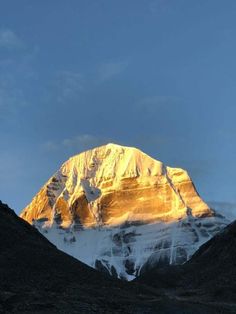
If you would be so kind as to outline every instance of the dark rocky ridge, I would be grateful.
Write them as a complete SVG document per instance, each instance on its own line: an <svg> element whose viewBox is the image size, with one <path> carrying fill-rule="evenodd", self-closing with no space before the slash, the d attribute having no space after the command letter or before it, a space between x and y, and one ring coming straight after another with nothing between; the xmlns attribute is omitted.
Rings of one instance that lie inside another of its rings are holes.
<svg viewBox="0 0 236 314"><path fill-rule="evenodd" d="M171 291L175 290L179 296L197 297L213 302L236 303L236 221L229 225L210 240L201 246L188 262L180 266L164 267L160 269L152 269L148 271L135 281L150 285L156 288L167 288Z"/></svg>
<svg viewBox="0 0 236 314"><path fill-rule="evenodd" d="M138 292L134 289L129 291L129 295L125 292L123 292L127 285L123 282L114 279L93 269L60 251L44 237L34 228L22 219L17 216L7 205L0 203L0 313L96 313L117 312L126 310L131 313L132 311L131 301ZM122 300L120 305L118 300Z"/></svg>
<svg viewBox="0 0 236 314"><path fill-rule="evenodd" d="M132 313L195 314L206 313L210 314L217 313L235 313L235 307L232 311L229 306L210 304L207 300L203 302L199 299L183 297L174 294L171 287L176 285L180 272L174 278L166 277L158 288L149 287L140 283L131 282L131 283L121 281L96 271L73 258L58 250L35 229L19 217L6 205L0 203L0 313L50 314L59 313L71 314L76 313ZM149 285L154 283L155 275L152 280L146 281Z"/></svg>

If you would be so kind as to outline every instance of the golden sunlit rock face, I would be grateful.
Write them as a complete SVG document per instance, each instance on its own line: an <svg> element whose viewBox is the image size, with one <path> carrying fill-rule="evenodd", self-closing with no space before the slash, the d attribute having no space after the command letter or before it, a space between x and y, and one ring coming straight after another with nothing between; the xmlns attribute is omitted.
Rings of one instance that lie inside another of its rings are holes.
<svg viewBox="0 0 236 314"><path fill-rule="evenodd" d="M75 156L66 161L55 175L49 179L27 207L21 212L21 217L31 223L35 220L43 220L49 227L55 221L63 227L69 227L75 222L79 222L83 227L88 228L99 226L115 226L130 222L139 222L146 223L158 221L167 222L177 221L189 215L195 217L212 216L213 212L200 197L186 171L182 169L166 167L163 163L154 159L137 149L113 144L109 144L85 152Z"/></svg>

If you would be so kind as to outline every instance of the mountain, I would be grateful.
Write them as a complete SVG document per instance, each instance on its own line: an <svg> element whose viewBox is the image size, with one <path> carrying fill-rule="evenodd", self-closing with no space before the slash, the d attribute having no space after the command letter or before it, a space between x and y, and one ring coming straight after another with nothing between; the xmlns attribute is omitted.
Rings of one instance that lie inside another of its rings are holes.
<svg viewBox="0 0 236 314"><path fill-rule="evenodd" d="M72 157L62 165L60 169L54 174L40 190L29 205L22 211L21 217L33 225L45 236L60 249L89 265L119 278L130 280L151 268L165 264L181 264L190 258L200 245L208 240L229 222L221 216L216 214L199 196L191 179L184 169L168 167L135 148L121 146L113 144L107 144Z"/></svg>
<svg viewBox="0 0 236 314"><path fill-rule="evenodd" d="M185 298L192 299L200 298L203 300L207 300L218 304L219 306L223 304L228 306L229 310L231 308L233 313L236 313L236 228L236 220L224 229L207 242L201 246L199 250L195 253L189 261L183 265L179 266L171 266L158 269L152 269L136 279L137 282L150 285L156 288L167 288L170 294L173 293L183 300ZM173 291L170 293L170 289Z"/></svg>
<svg viewBox="0 0 236 314"><path fill-rule="evenodd" d="M158 289L136 282L128 282L119 280L90 268L72 257L60 251L27 222L19 218L7 205L0 203L0 314L50 314L105 313L150 314L154 313L167 314L199 314L203 313L214 314L235 313L235 308L229 311L225 305L221 306L200 300L184 300L168 293L169 289Z"/></svg>

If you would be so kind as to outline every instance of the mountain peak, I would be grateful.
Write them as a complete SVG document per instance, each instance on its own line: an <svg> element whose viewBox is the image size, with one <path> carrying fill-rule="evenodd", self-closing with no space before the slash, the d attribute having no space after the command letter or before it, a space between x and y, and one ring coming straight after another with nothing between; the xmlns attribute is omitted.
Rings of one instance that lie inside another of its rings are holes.
<svg viewBox="0 0 236 314"><path fill-rule="evenodd" d="M148 221L157 219L171 221L186 216L190 207L193 215L211 215L212 211L201 199L197 193L190 178L185 170L178 168L171 168L166 166L160 161L154 159L136 148L123 146L117 144L109 143L76 155L67 160L55 174L48 181L21 215L31 223L33 219L46 218L52 224L55 213L60 213L64 225L70 225L73 221L73 217L78 215L84 226L92 226L98 223L98 216L103 217L99 220L99 224L112 225L127 221Z"/></svg>
<svg viewBox="0 0 236 314"><path fill-rule="evenodd" d="M117 178L145 176L155 176L163 174L163 166L162 162L155 160L137 148L123 146L111 143L98 147L92 149L79 154L72 157L62 165L62 172L66 174L72 169L84 178L89 178L93 177L95 180L104 177L107 179Z"/></svg>
<svg viewBox="0 0 236 314"><path fill-rule="evenodd" d="M138 155L136 154L144 155L148 156L150 158L152 158L144 153L144 152L139 149L135 147L126 146L114 143L108 143L103 145L102 145L85 151L75 155L70 158L70 159L77 158L81 155L83 156L86 155L92 155L101 153L101 154L106 152L108 156L110 154L122 153L124 154L128 152L133 155Z"/></svg>
<svg viewBox="0 0 236 314"><path fill-rule="evenodd" d="M214 213L199 196L187 172L179 168L171 168L135 148L110 143L84 152L69 159L61 167L45 184L27 207L21 212L21 217L37 226L50 239L58 246L86 263L96 268L113 267L119 277L131 278L139 273L141 267L156 250L163 251L154 260L164 259L171 263L185 262L204 240L204 237L200 237L201 232L205 232L205 240L211 236L202 226L200 221L195 226L195 221L202 218L214 220ZM186 240L183 236L183 229L188 236L189 248L186 252ZM64 246L65 243L70 243L75 249L73 255L70 246ZM162 243L156 243L158 234ZM151 254L149 247L154 249ZM135 226L140 226L139 232ZM142 238L137 241L137 236Z"/></svg>

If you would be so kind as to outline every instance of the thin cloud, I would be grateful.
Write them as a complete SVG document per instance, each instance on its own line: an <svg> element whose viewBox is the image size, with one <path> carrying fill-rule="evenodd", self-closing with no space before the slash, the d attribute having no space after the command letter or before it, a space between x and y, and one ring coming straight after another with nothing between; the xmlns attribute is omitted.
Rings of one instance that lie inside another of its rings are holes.
<svg viewBox="0 0 236 314"><path fill-rule="evenodd" d="M151 105L149 106L156 105L163 105L171 103L177 103L180 99L179 97L173 96L160 95L156 96L152 96L141 99L139 103L141 105Z"/></svg>
<svg viewBox="0 0 236 314"><path fill-rule="evenodd" d="M168 96L162 95L164 96L159 95L161 96L152 96L146 97L135 103L135 109L143 110L141 111L144 112L148 114L155 114L157 110L157 109L161 108L170 107L174 105L183 105L183 100L178 97L174 96Z"/></svg>
<svg viewBox="0 0 236 314"><path fill-rule="evenodd" d="M24 160L23 160L18 152L14 151L14 153L3 150L1 153L0 158L0 179L1 177L0 184L0 190L6 186L11 186L13 181L18 177L22 177L24 174Z"/></svg>
<svg viewBox="0 0 236 314"><path fill-rule="evenodd" d="M16 108L23 107L26 105L26 101L24 98L23 91L20 89L15 89L10 91L9 89L3 88L2 89L0 85L0 112L4 117L4 113L14 113L16 109Z"/></svg>
<svg viewBox="0 0 236 314"><path fill-rule="evenodd" d="M170 6L169 0L153 0L149 3L149 7L151 14L156 15L161 14L159 13L163 13L163 11L165 11L169 10Z"/></svg>
<svg viewBox="0 0 236 314"><path fill-rule="evenodd" d="M100 65L98 71L99 79L102 81L106 81L112 79L112 78L117 76L126 70L128 66L128 62L124 61L121 61L117 62L106 62Z"/></svg>
<svg viewBox="0 0 236 314"><path fill-rule="evenodd" d="M66 147L90 147L100 145L103 141L103 139L97 137L92 135L87 134L83 134L75 137L63 140L62 144Z"/></svg>
<svg viewBox="0 0 236 314"><path fill-rule="evenodd" d="M79 72L67 71L61 71L57 73L54 85L56 89L57 97L58 101L62 102L65 100L72 99L76 99L84 88L83 84L84 82L83 77Z"/></svg>
<svg viewBox="0 0 236 314"><path fill-rule="evenodd" d="M58 150L60 146L59 143L54 142L50 140L46 141L45 144L44 142L42 146L45 151L51 152L56 151Z"/></svg>
<svg viewBox="0 0 236 314"><path fill-rule="evenodd" d="M16 34L16 33L9 29L3 29L1 30L0 31L0 48L11 49L19 49L24 47L24 43L23 42Z"/></svg>
<svg viewBox="0 0 236 314"><path fill-rule="evenodd" d="M7 75L9 76L4 75L0 75L0 120L2 120L11 116L11 118L16 114L18 110L26 106L27 104L23 89L21 87L17 86L15 81L11 74Z"/></svg>
<svg viewBox="0 0 236 314"><path fill-rule="evenodd" d="M16 33L9 29L0 29L0 50L1 54L0 65L0 121L13 121L19 112L23 108L30 104L27 95L29 91L29 87L33 80L36 78L33 63L36 52L35 48L29 47L20 39Z"/></svg>
<svg viewBox="0 0 236 314"><path fill-rule="evenodd" d="M92 135L90 134L82 134L69 138L64 139L60 141L48 141L43 144L43 149L49 152L53 152L68 149L66 150L72 153L77 153L81 152L85 150L91 149L95 147L100 146L107 143L112 141L110 139Z"/></svg>
<svg viewBox="0 0 236 314"><path fill-rule="evenodd" d="M234 203L227 202L211 201L207 201L208 205L219 213L223 215L231 221L235 220L236 218L236 204Z"/></svg>

